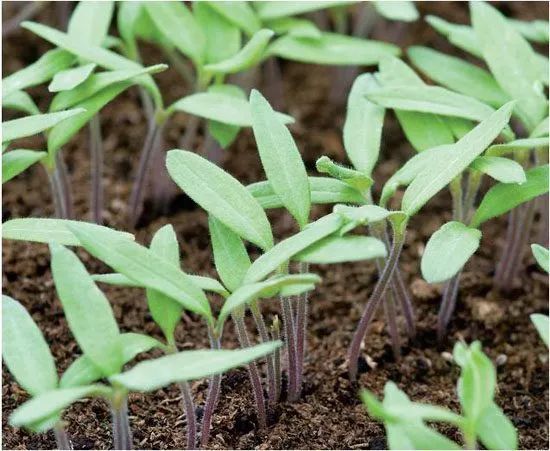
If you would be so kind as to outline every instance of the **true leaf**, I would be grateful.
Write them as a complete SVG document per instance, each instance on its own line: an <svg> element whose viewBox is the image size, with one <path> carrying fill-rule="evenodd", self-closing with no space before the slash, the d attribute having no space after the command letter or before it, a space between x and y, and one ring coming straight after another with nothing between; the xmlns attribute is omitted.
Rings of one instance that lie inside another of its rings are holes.
<svg viewBox="0 0 550 451"><path fill-rule="evenodd" d="M49 92L55 92L71 90L73 89L85 81L92 73L96 66L93 62L85 65L70 69L67 69L56 74L48 87Z"/></svg>
<svg viewBox="0 0 550 451"><path fill-rule="evenodd" d="M208 131L218 142L222 148L225 148L231 144L236 138L240 130L240 126L231 125L216 121L210 120L207 123ZM230 96L241 99L246 101L246 95L241 88L235 85L224 84L222 85L213 85L208 88L208 92L217 93ZM199 2L194 4L203 4Z"/></svg>
<svg viewBox="0 0 550 451"><path fill-rule="evenodd" d="M265 98L257 90L251 90L250 101L254 134L263 167L269 182L274 191L302 228L307 224L311 206L311 197L308 176L299 151L290 132L283 123L279 121L273 110Z"/></svg>
<svg viewBox="0 0 550 451"><path fill-rule="evenodd" d="M302 38L317 39L321 38L321 32L314 23L308 20L294 17L281 17L268 21L267 24L268 28L272 30L278 35L287 34L293 36Z"/></svg>
<svg viewBox="0 0 550 451"><path fill-rule="evenodd" d="M206 3L221 15L244 31L248 35L252 35L261 28L261 23L250 3L246 1L210 1Z"/></svg>
<svg viewBox="0 0 550 451"><path fill-rule="evenodd" d="M520 184L526 181L525 173L521 165L512 159L490 156L479 156L471 163L470 167L486 174L498 181L504 183L516 183Z"/></svg>
<svg viewBox="0 0 550 451"><path fill-rule="evenodd" d="M413 1L394 1L390 2L384 1L376 1L373 2L377 12L387 19L407 22L411 22L416 20L420 17Z"/></svg>
<svg viewBox="0 0 550 451"><path fill-rule="evenodd" d="M517 438L517 432L512 422L507 418L499 407L493 401L481 414L476 424L476 434L483 445L488 449L518 449Z"/></svg>
<svg viewBox="0 0 550 451"><path fill-rule="evenodd" d="M45 152L22 149L15 149L2 155L2 183L5 183L25 170L32 165L41 160L48 154Z"/></svg>
<svg viewBox="0 0 550 451"><path fill-rule="evenodd" d="M550 261L549 250L538 244L532 244L531 247L533 255L540 267L544 269L548 274L549 270Z"/></svg>
<svg viewBox="0 0 550 451"><path fill-rule="evenodd" d="M121 346L119 340L120 333L109 302L101 290L97 287L78 257L68 249L58 244L51 244L50 249L52 257L51 266L56 289L71 331L83 352L101 369L104 376L108 376L118 373L122 368L123 363Z"/></svg>
<svg viewBox="0 0 550 451"><path fill-rule="evenodd" d="M549 137L543 137L541 138L532 138L520 139L505 143L493 145L487 149L486 154L490 156L501 156L518 151L527 151L534 148L548 148L550 141Z"/></svg>
<svg viewBox="0 0 550 451"><path fill-rule="evenodd" d="M508 19L509 23L527 39L534 42L543 43L549 43L549 22L544 20L540 20L524 21L512 19Z"/></svg>
<svg viewBox="0 0 550 451"><path fill-rule="evenodd" d="M429 283L437 283L445 281L457 274L477 249L481 238L481 232L474 228L470 228L459 222L455 221L451 221L440 227L430 238L423 253L421 263L422 274L425 280Z"/></svg>
<svg viewBox="0 0 550 451"><path fill-rule="evenodd" d="M337 179L341 180L359 192L365 195L374 182L372 178L362 171L348 168L333 162L328 156L321 156L316 162L316 168L321 173L326 173Z"/></svg>
<svg viewBox="0 0 550 451"><path fill-rule="evenodd" d="M535 326L541 338L548 347L550 338L550 328L549 317L545 315L539 314L530 315L531 320Z"/></svg>
<svg viewBox="0 0 550 451"><path fill-rule="evenodd" d="M272 19L282 17L293 16L322 9L348 5L354 3L353 1L343 1L309 1L305 2L299 1L291 1L277 2L267 1L254 3L256 7L259 17L263 20Z"/></svg>
<svg viewBox="0 0 550 451"><path fill-rule="evenodd" d="M356 235L347 235L342 237L336 236L334 237L330 236L314 244L298 254L294 256L294 260L317 264L325 264L367 260L386 257L386 246L378 239L371 237Z"/></svg>
<svg viewBox="0 0 550 451"><path fill-rule="evenodd" d="M2 97L2 108L8 109L12 109L26 113L30 115L40 114L39 110L32 98L24 91L14 91L9 94Z"/></svg>
<svg viewBox="0 0 550 451"><path fill-rule="evenodd" d="M511 210L517 206L547 192L548 192L548 176L549 172L548 165L533 168L525 172L526 176L526 182L520 185L513 184L499 183L493 186L485 195L482 200L471 221L470 226L478 228L482 223L490 219L501 215Z"/></svg>
<svg viewBox="0 0 550 451"><path fill-rule="evenodd" d="M78 40L84 45L89 44L99 46L107 35L114 9L114 1L84 1L77 4L71 15L68 25L68 34L74 39Z"/></svg>
<svg viewBox="0 0 550 451"><path fill-rule="evenodd" d="M204 209L221 221L241 237L257 245L264 250L273 247L273 238L270 225L262 208L242 184L230 175L209 161L189 151L175 149L168 152L166 164L171 177L182 190Z"/></svg>
<svg viewBox="0 0 550 451"><path fill-rule="evenodd" d="M32 396L57 388L58 378L54 360L49 348L40 330L30 315L20 303L11 297L2 295L2 357L8 369L20 386Z"/></svg>

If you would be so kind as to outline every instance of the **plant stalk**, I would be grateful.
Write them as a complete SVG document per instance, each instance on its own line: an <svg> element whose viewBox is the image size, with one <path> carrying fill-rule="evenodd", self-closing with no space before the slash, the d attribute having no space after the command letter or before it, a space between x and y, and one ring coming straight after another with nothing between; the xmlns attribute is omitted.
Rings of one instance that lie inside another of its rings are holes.
<svg viewBox="0 0 550 451"><path fill-rule="evenodd" d="M201 437L200 444L202 449L207 449L207 447L211 430L211 426L213 414L218 402L220 393L222 374L216 374L211 377L210 380L207 397L205 405L201 428ZM220 340L216 335L214 331L209 328L209 334L211 349L221 349Z"/></svg>
<svg viewBox="0 0 550 451"><path fill-rule="evenodd" d="M62 203L63 219L73 219L74 216L73 211L73 201L70 180L67 167L63 158L61 148L55 155L56 162L55 165L55 170L58 183L58 187L60 191L60 196Z"/></svg>
<svg viewBox="0 0 550 451"><path fill-rule="evenodd" d="M56 441L57 448L60 450L72 450L73 448L72 444L68 435L65 429L62 421L59 421L54 428L54 433Z"/></svg>
<svg viewBox="0 0 550 451"><path fill-rule="evenodd" d="M59 218L63 218L63 208L62 206L63 202L61 197L60 188L59 188L55 170L50 168L46 167L46 170L50 187L50 189L54 206L54 217Z"/></svg>
<svg viewBox="0 0 550 451"><path fill-rule="evenodd" d="M90 148L91 156L91 182L92 186L91 201L92 221L100 225L103 223L103 210L104 202L102 181L103 163L103 148L100 119L98 113L89 121Z"/></svg>
<svg viewBox="0 0 550 451"><path fill-rule="evenodd" d="M128 415L127 406L127 394L124 392L116 392L114 398L111 402L112 423L113 433L114 450L129 450L133 449L132 436Z"/></svg>
<svg viewBox="0 0 550 451"><path fill-rule="evenodd" d="M401 357L401 346L398 328L397 325L397 315L394 300L393 294L391 290L387 290L383 304L384 311L386 318L388 330L391 340L392 345L392 349L395 361L399 361Z"/></svg>
<svg viewBox="0 0 550 451"><path fill-rule="evenodd" d="M308 291L305 291L298 296L298 303L297 301L295 330L296 336L296 390L295 397L291 397L289 401L295 401L300 398L301 394L303 379L303 371L306 349L308 310ZM309 263L299 263L299 273L302 274L307 273L309 269Z"/></svg>
<svg viewBox="0 0 550 451"><path fill-rule="evenodd" d="M290 400L295 399L297 386L296 383L296 344L294 331L295 331L293 310L291 300L291 298L287 296L280 296L281 309L283 321L284 335L286 344L288 363L288 399Z"/></svg>
<svg viewBox="0 0 550 451"><path fill-rule="evenodd" d="M279 400L281 392L282 381L281 366L281 351L279 347L273 354L274 373L275 381L275 394L274 399L276 403ZM280 323L278 318L275 314L271 328L271 336L273 341L277 341L281 339L280 328Z"/></svg>
<svg viewBox="0 0 550 451"><path fill-rule="evenodd" d="M444 294L443 295L438 314L437 329L437 334L439 342L442 342L447 332L448 324L455 310L462 269L445 284Z"/></svg>
<svg viewBox="0 0 550 451"><path fill-rule="evenodd" d="M178 384L182 395L182 402L187 422L187 449L191 450L196 449L196 443L197 425L196 418L195 407L190 387L187 381L183 381Z"/></svg>

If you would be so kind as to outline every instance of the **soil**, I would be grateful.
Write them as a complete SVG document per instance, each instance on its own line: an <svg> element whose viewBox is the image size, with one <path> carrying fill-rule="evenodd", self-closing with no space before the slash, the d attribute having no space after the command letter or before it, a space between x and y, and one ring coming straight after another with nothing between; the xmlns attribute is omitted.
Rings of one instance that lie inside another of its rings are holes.
<svg viewBox="0 0 550 451"><path fill-rule="evenodd" d="M484 225L482 246L464 270L456 309L445 344L436 345L435 326L441 288L424 283L419 272L420 255L429 236L443 223L451 219L449 194L441 193L412 221L400 264L416 308L418 335L414 341L403 340L402 359L395 362L381 316L372 323L361 359L359 383L351 386L347 376L345 351L377 277L372 263L312 266L324 280L311 295L304 394L299 403L282 402L271 410L269 428L258 431L248 376L243 368L225 374L221 398L214 419L210 444L211 448L268 449L378 449L387 447L383 427L367 415L356 394L361 386L380 394L386 381L393 380L414 400L459 409L455 387L459 372L448 356L456 340L481 340L485 352L497 363L498 389L496 400L517 428L522 449L548 449L548 352L530 322L530 313L548 313L548 279L529 256L512 292L504 296L493 287L493 272L503 247L505 220L494 220ZM21 301L42 330L54 354L60 375L80 352L68 328L52 282L47 245L3 241L3 292ZM286 110L298 120L292 131L312 175L316 159L322 154L346 162L341 140L344 106L326 102L335 70L331 68L282 63ZM128 90L100 113L105 149L104 183L106 199L104 218L108 226L126 229L126 204L146 129L137 90ZM149 204L136 232L137 241L148 244L154 231L170 222L178 234L184 271L214 276L205 213L182 193L171 204L167 215L154 214ZM130 394L129 411L136 449L171 449L184 447L185 423L176 386L148 394ZM52 216L51 200L44 171L38 165L8 183L3 191L3 218ZM64 415L75 449L109 449L112 445L109 408L102 400L86 400L73 405ZM33 435L7 425L9 414L29 397L3 367L2 406L3 447L11 449L55 449L53 433ZM161 339L160 332L148 314L143 291L103 286L122 330L145 333ZM84 130L64 150L73 189L76 218L89 220L89 162L87 134ZM245 184L264 178L250 129L242 131L221 162L224 168ZM457 52L421 21L407 25L382 22L375 27L374 37L403 45L429 45L447 52ZM385 127L380 161L375 175L379 189L390 174L413 153L392 116ZM31 62L49 47L30 33L19 30L3 42L4 76ZM208 347L205 327L195 315L185 315L176 333L180 350ZM467 3L420 3L422 14L437 14L451 21L467 23ZM500 4L505 13L524 19L548 18L548 3L519 2ZM157 76L168 102L185 93L185 87L173 70ZM175 147L187 121L186 115L176 115L166 131L166 149ZM292 222L285 212L270 212L275 236L285 237L294 231ZM105 272L109 269L81 250L77 252L91 272ZM198 407L203 405L208 382L200 381L191 384ZM56 10L48 5L37 19L56 26ZM228 325L223 336L223 347L236 347L235 331ZM47 107L48 95L44 87L31 90L42 108ZM276 302L264 301L264 312L269 319L277 310ZM449 437L461 441L456 429L440 427ZM148 48L145 60L157 63L160 56ZM44 144L37 137L24 144L36 149ZM326 213L329 207L315 207L316 217ZM4 1L5 18L10 16L9 6ZM211 300L219 309L220 299ZM158 356L153 352L139 358Z"/></svg>

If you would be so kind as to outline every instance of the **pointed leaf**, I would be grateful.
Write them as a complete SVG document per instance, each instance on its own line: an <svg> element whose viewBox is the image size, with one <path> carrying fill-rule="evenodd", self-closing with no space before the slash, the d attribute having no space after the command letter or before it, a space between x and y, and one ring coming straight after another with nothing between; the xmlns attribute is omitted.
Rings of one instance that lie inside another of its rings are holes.
<svg viewBox="0 0 550 451"><path fill-rule="evenodd" d="M520 184L526 181L525 173L522 166L515 161L507 158L488 156L479 156L471 163L470 167L486 174L498 181L504 183L516 183Z"/></svg>
<svg viewBox="0 0 550 451"><path fill-rule="evenodd" d="M549 270L550 262L549 250L538 244L531 244L532 253L540 267L544 269L548 274Z"/></svg>
<svg viewBox="0 0 550 451"><path fill-rule="evenodd" d="M386 257L387 254L385 244L376 238L357 235L347 235L342 237L337 236L333 237L328 237L314 244L298 254L294 258L295 260L305 262L317 264L326 264L366 260Z"/></svg>
<svg viewBox="0 0 550 451"><path fill-rule="evenodd" d="M226 124L217 121L209 120L207 123L208 131L218 142L222 148L227 148L236 138L240 130L240 127ZM224 95L232 96L246 101L246 95L242 89L235 85L223 84L225 85L213 85L208 88L208 92L217 93ZM194 3L198 5L203 3Z"/></svg>
<svg viewBox="0 0 550 451"><path fill-rule="evenodd" d="M110 23L112 19L114 8L114 1L82 1L77 4L71 15L68 25L68 33L72 38L77 40L84 45L90 44L100 46L107 35Z"/></svg>
<svg viewBox="0 0 550 451"><path fill-rule="evenodd" d="M548 43L549 39L550 25L548 21L542 20L523 21L519 20L509 19L508 20L516 30L522 34L525 38L531 41L539 43Z"/></svg>
<svg viewBox="0 0 550 451"><path fill-rule="evenodd" d="M8 109L12 109L26 113L32 115L41 114L38 108L29 94L24 91L14 91L9 94L2 97L2 108Z"/></svg>
<svg viewBox="0 0 550 451"><path fill-rule="evenodd" d="M390 2L384 1L375 1L373 2L377 12L385 18L391 20L410 22L417 20L420 17L413 1L394 1Z"/></svg>
<svg viewBox="0 0 550 451"><path fill-rule="evenodd" d="M49 92L55 92L71 90L78 86L82 83L87 80L94 70L96 66L95 62L71 69L67 69L56 74L48 87Z"/></svg>
<svg viewBox="0 0 550 451"><path fill-rule="evenodd" d="M509 449L518 449L517 436L516 430L512 422L506 417L501 409L493 402L485 409L476 425L476 434L483 445L488 449L500 449L504 450Z"/></svg>
<svg viewBox="0 0 550 451"><path fill-rule="evenodd" d="M41 160L48 154L45 152L22 149L16 149L2 155L2 183L5 183L25 170L32 165Z"/></svg>
<svg viewBox="0 0 550 451"><path fill-rule="evenodd" d="M486 154L489 156L501 156L518 151L527 151L536 148L548 148L550 140L547 136L542 138L534 138L520 139L509 142L502 144L497 144L492 146L487 149Z"/></svg>
<svg viewBox="0 0 550 451"><path fill-rule="evenodd" d="M244 31L248 35L252 35L261 28L261 23L250 3L246 1L209 1L204 3L206 3L221 15Z"/></svg>
<svg viewBox="0 0 550 451"><path fill-rule="evenodd" d="M354 1L331 1L323 0L321 1L309 1L305 2L301 1L285 1L277 2L267 1L255 3L256 8L259 16L262 20L266 20L281 17L293 16L332 7L343 6L355 3Z"/></svg>
<svg viewBox="0 0 550 451"><path fill-rule="evenodd" d="M351 169L335 163L327 156L321 156L316 162L316 167L319 173L326 173L333 177L342 181L356 190L360 193L366 194L374 182L372 178L359 170Z"/></svg>
<svg viewBox="0 0 550 451"><path fill-rule="evenodd" d="M537 314L531 314L530 318L538 332L541 338L548 348L550 338L550 327L549 318L547 315Z"/></svg>
<svg viewBox="0 0 550 451"><path fill-rule="evenodd" d="M267 21L267 27L272 30L278 35L288 34L295 37L314 39L320 39L321 35L321 32L314 23L308 20L294 17L281 17Z"/></svg>

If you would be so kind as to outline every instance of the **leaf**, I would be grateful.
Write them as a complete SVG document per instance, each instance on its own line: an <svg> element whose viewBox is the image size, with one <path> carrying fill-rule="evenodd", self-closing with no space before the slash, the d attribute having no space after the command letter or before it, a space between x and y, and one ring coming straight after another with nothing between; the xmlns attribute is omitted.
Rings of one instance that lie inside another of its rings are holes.
<svg viewBox="0 0 550 451"><path fill-rule="evenodd" d="M325 264L367 260L386 257L387 254L385 244L376 238L357 235L348 235L343 237L335 236L330 236L307 248L295 256L293 260L317 264Z"/></svg>
<svg viewBox="0 0 550 451"><path fill-rule="evenodd" d="M2 142L6 142L25 137L31 136L42 132L53 127L57 124L73 116L82 114L86 111L81 108L76 108L70 110L53 113L41 114L34 115L8 121L2 123Z"/></svg>
<svg viewBox="0 0 550 451"><path fill-rule="evenodd" d="M82 355L75 360L67 369L62 376L60 383L60 388L65 388L76 387L90 384L104 377L101 371L86 355ZM123 360L125 364L134 359L138 354L149 351L154 348L163 348L164 346L161 342L149 336L135 333L124 333L119 335L119 339L122 349Z"/></svg>
<svg viewBox="0 0 550 451"><path fill-rule="evenodd" d="M222 148L228 147L236 138L240 130L240 127L226 124L216 121L209 120L207 123L208 132L216 139ZM224 95L232 96L246 101L246 95L242 89L236 85L224 84L222 85L213 85L208 88L208 92L217 93ZM194 3L197 5L203 3Z"/></svg>
<svg viewBox="0 0 550 451"><path fill-rule="evenodd" d="M250 266L251 262L245 246L241 238L221 222L209 214L208 221L212 248L215 266L218 273L225 286L232 292L241 286L246 273Z"/></svg>
<svg viewBox="0 0 550 451"><path fill-rule="evenodd" d="M429 283L439 283L448 280L458 273L473 254L478 249L481 236L481 232L475 228L470 228L459 222L455 221L451 221L440 227L430 238L423 253L421 263L421 267L423 278Z"/></svg>
<svg viewBox="0 0 550 451"><path fill-rule="evenodd" d="M512 110L515 103L511 101L492 114L456 143L452 145L453 151L451 156L446 152L435 156L434 160L416 176L405 192L402 201L402 209L407 215L412 216L432 197L466 169L473 160L486 149L499 134L509 121Z"/></svg>
<svg viewBox="0 0 550 451"><path fill-rule="evenodd" d="M486 448L495 450L500 449L504 450L509 449L518 449L517 434L513 423L506 417L501 409L493 402L482 413L476 425L476 433L479 439Z"/></svg>
<svg viewBox="0 0 550 451"><path fill-rule="evenodd" d="M115 84L128 81L136 77L146 74L154 74L165 70L169 67L164 64L160 64L139 69L129 69L101 72L96 74L92 74L86 81L69 91L63 91L54 96L50 105L50 111L56 111L71 107L92 97L106 88Z"/></svg>
<svg viewBox="0 0 550 451"><path fill-rule="evenodd" d="M310 224L304 229L298 233L278 243L278 244L255 260L247 272L244 282L247 284L258 282L287 262L294 256L313 244L337 231L341 226L343 222L342 218L336 214L329 214Z"/></svg>
<svg viewBox="0 0 550 451"><path fill-rule="evenodd" d="M531 249L534 257L541 268L543 268L548 274L549 270L550 261L549 250L538 244L531 244Z"/></svg>
<svg viewBox="0 0 550 451"><path fill-rule="evenodd" d="M88 79L96 67L96 63L92 63L70 69L67 69L56 74L47 89L51 92L57 92L71 90L78 86Z"/></svg>
<svg viewBox="0 0 550 451"><path fill-rule="evenodd" d="M344 148L349 159L356 169L370 175L378 159L385 112L383 108L367 100L365 96L372 88L379 86L372 74L362 74L355 79L348 97L346 116L343 131Z"/></svg>
<svg viewBox="0 0 550 451"><path fill-rule="evenodd" d="M541 121L533 130L530 135L530 138L536 138L545 136L549 136L550 133L549 128L550 128L549 123L549 117L547 117Z"/></svg>
<svg viewBox="0 0 550 451"><path fill-rule="evenodd" d="M465 95L473 97L483 102L495 107L499 107L512 99L500 87L490 73L474 65L456 57L449 56L426 47L419 47L413 46L408 49L407 53L413 64L434 81L452 90Z"/></svg>
<svg viewBox="0 0 550 451"><path fill-rule="evenodd" d="M181 98L169 107L169 112L178 111L182 111L197 116L227 124L242 127L252 127L252 116L249 102L244 99L238 98L232 95L222 94L218 92L201 92ZM286 123L290 123L295 122L293 118L281 113L276 113L280 121Z"/></svg>
<svg viewBox="0 0 550 451"><path fill-rule="evenodd" d="M333 212L339 215L346 219L346 221L355 223L354 227L361 225L379 222L384 220L393 215L402 214L402 212L395 211L391 211L376 205L365 205L358 207L337 204L339 205L334 205Z"/></svg>
<svg viewBox="0 0 550 451"><path fill-rule="evenodd" d="M146 294L148 305L152 318L160 327L168 343L174 342L174 332L177 325L181 319L183 305L159 291L151 288L147 288ZM150 250L164 260L179 269L180 263L179 246L175 232L171 225L165 225L156 232L151 240Z"/></svg>
<svg viewBox="0 0 550 451"><path fill-rule="evenodd" d="M333 162L328 156L321 156L316 162L316 167L319 173L326 173L333 177L342 181L364 195L367 195L368 190L372 186L374 182L372 178L364 173L358 170L348 168Z"/></svg>
<svg viewBox="0 0 550 451"><path fill-rule="evenodd" d="M120 333L109 302L101 290L97 287L84 266L75 254L58 244L50 244L50 251L52 256L51 263L52 274L55 284L57 293L63 307L64 313L72 333L82 350L102 372L105 377L120 372L123 366L122 351L119 341Z"/></svg>
<svg viewBox="0 0 550 451"><path fill-rule="evenodd" d="M313 39L320 39L321 35L321 32L314 23L308 20L294 17L281 17L275 19L269 20L266 24L268 28L272 30L278 35L288 34L295 37Z"/></svg>
<svg viewBox="0 0 550 451"><path fill-rule="evenodd" d="M462 449L457 444L438 432L428 427L422 422L412 422L408 424L403 423L387 425L386 427L389 449L407 449L430 450L458 450Z"/></svg>
<svg viewBox="0 0 550 451"><path fill-rule="evenodd" d="M274 1L254 2L259 16L263 20L268 20L281 17L293 16L332 7L341 6L345 6L356 2L350 1L325 1L309 1L305 2L301 1L281 1L283 2Z"/></svg>
<svg viewBox="0 0 550 451"><path fill-rule="evenodd" d="M356 189L352 188L347 184L336 179L327 177L308 177L309 179L311 194L311 200L312 204L349 203L359 204L364 203L364 198ZM247 186L248 191L252 194L264 209L281 208L283 205L280 199L274 192L268 181L262 181L251 184Z"/></svg>
<svg viewBox="0 0 550 451"><path fill-rule="evenodd" d="M80 242L78 239L67 226L70 224L81 224L81 222L68 220L43 218L18 218L9 220L2 224L2 238L7 239L19 240L46 243L55 243L67 246L80 246ZM99 225L87 223L89 227L98 230L106 229L116 234L122 239L133 240L134 238L132 234L125 232L118 232Z"/></svg>
<svg viewBox="0 0 550 451"><path fill-rule="evenodd" d="M394 1L390 2L384 1L374 1L374 6L377 12L385 18L390 20L394 20L408 22L413 22L419 18L419 14L413 2L411 1Z"/></svg>
<svg viewBox="0 0 550 451"><path fill-rule="evenodd" d="M528 42L521 36L499 11L487 3L473 1L470 5L473 26L483 57L500 86L513 98L517 100L516 110L528 129L533 129L548 113L548 103L541 90L535 89L540 77L535 58L535 54Z"/></svg>
<svg viewBox="0 0 550 451"><path fill-rule="evenodd" d="M237 26L241 29L248 35L252 35L261 28L261 23L250 3L246 1L210 1L205 2L218 13Z"/></svg>
<svg viewBox="0 0 550 451"><path fill-rule="evenodd" d="M16 149L2 155L2 183L5 183L24 171L29 167L44 158L48 154L45 152L22 149Z"/></svg>
<svg viewBox="0 0 550 451"><path fill-rule="evenodd" d="M538 196L548 192L548 165L543 165L531 169L525 172L527 181L521 185L500 183L493 186L485 195L482 200L471 221L470 226L477 228L484 222L490 219L501 215L511 210L517 206Z"/></svg>
<svg viewBox="0 0 550 451"><path fill-rule="evenodd" d="M117 9L117 29L122 39L123 39L128 57L133 60L138 60L139 56L139 51L137 46L136 31L136 25L140 18L145 15L142 1L137 2L120 2Z"/></svg>
<svg viewBox="0 0 550 451"><path fill-rule="evenodd" d="M90 386L70 388L52 390L41 394L29 400L15 410L10 417L9 424L14 427L32 425L44 420L69 406L76 401L82 398L97 396L109 396L111 389L99 384Z"/></svg>
<svg viewBox="0 0 550 451"><path fill-rule="evenodd" d="M167 168L171 177L181 189L206 211L214 216L240 236L265 250L273 247L273 238L269 222L262 208L242 184L230 175L209 161L189 151L175 149L169 151L167 155Z"/></svg>
<svg viewBox="0 0 550 451"><path fill-rule="evenodd" d="M68 25L68 33L72 38L77 40L84 45L93 45L100 46L107 35L112 18L114 9L114 1L84 1L78 3L71 15Z"/></svg>
<svg viewBox="0 0 550 451"><path fill-rule="evenodd" d="M233 292L226 300L223 305L217 320L217 331L221 334L223 330L223 324L229 315L238 308L242 307L260 298L267 297L273 297L282 287L290 285L311 285L319 282L320 278L314 274L303 273L305 274L293 275L277 276L264 281L243 285Z"/></svg>
<svg viewBox="0 0 550 451"><path fill-rule="evenodd" d="M513 183L522 184L527 180L522 166L515 161L507 158L488 156L479 156L471 163L470 167L486 174L498 181L504 183Z"/></svg>
<svg viewBox="0 0 550 451"><path fill-rule="evenodd" d="M493 145L486 150L486 155L491 156L501 156L518 151L526 151L530 150L534 148L548 148L550 140L547 136L542 138L532 138L520 139L509 142L503 144L499 144Z"/></svg>
<svg viewBox="0 0 550 451"><path fill-rule="evenodd" d="M274 34L273 30L264 29L257 31L240 51L229 58L222 61L204 66L204 70L213 74L232 74L244 71L258 64L262 58L266 47Z"/></svg>
<svg viewBox="0 0 550 451"><path fill-rule="evenodd" d="M206 38L201 28L193 15L183 2L161 1L157 2L144 2L143 4L153 22L165 38L170 42L182 53L190 58L196 66L201 66L204 61Z"/></svg>
<svg viewBox="0 0 550 451"><path fill-rule="evenodd" d="M544 20L537 20L525 21L510 19L507 21L520 33L527 39L534 42L541 43L549 43L549 35L550 31L549 22Z"/></svg>
<svg viewBox="0 0 550 451"><path fill-rule="evenodd" d="M266 99L257 90L252 90L250 97L250 105L251 109L254 135L264 171L271 186L286 208L296 220L302 229L308 222L311 205L311 197L308 176L299 151L289 131L282 122L280 122Z"/></svg>
<svg viewBox="0 0 550 451"><path fill-rule="evenodd" d="M110 378L111 383L120 384L129 390L145 392L164 387L176 382L189 381L204 378L216 374L221 374L230 369L238 367L271 353L282 345L280 341L262 343L253 347L236 350L206 350L184 351L139 363L130 370Z"/></svg>
<svg viewBox="0 0 550 451"><path fill-rule="evenodd" d="M154 252L139 244L129 240L121 238L117 232L106 228L99 230L86 223L70 224L67 226L79 240L84 248L91 254L119 272L147 287L157 290L172 298L189 310L202 316L208 321L212 320L212 315L209 303L204 293L193 281L190 277L174 265L161 258Z"/></svg>
<svg viewBox="0 0 550 451"><path fill-rule="evenodd" d="M62 49L54 49L45 53L35 62L8 76L2 80L2 93L3 103L5 97L17 91L38 85L51 79L56 73L60 72L69 67L74 63L75 59L74 55Z"/></svg>
<svg viewBox="0 0 550 451"><path fill-rule="evenodd" d="M306 63L331 65L367 66L376 64L384 57L388 55L399 55L400 51L398 47L387 43L325 32L321 32L321 38L315 40L288 35L283 36L274 41L268 48L267 55L276 56L295 61Z"/></svg>
<svg viewBox="0 0 550 451"><path fill-rule="evenodd" d="M54 360L47 343L40 330L24 307L17 300L2 294L2 357L7 367L14 378L23 389L33 396L57 388L58 378Z"/></svg>
<svg viewBox="0 0 550 451"><path fill-rule="evenodd" d="M14 91L9 94L2 97L2 108L8 109L12 109L26 113L30 115L40 114L40 112L30 95L23 91Z"/></svg>
<svg viewBox="0 0 550 451"><path fill-rule="evenodd" d="M548 348L550 338L550 332L549 317L545 315L539 314L530 314L530 318L538 332L541 338Z"/></svg>

